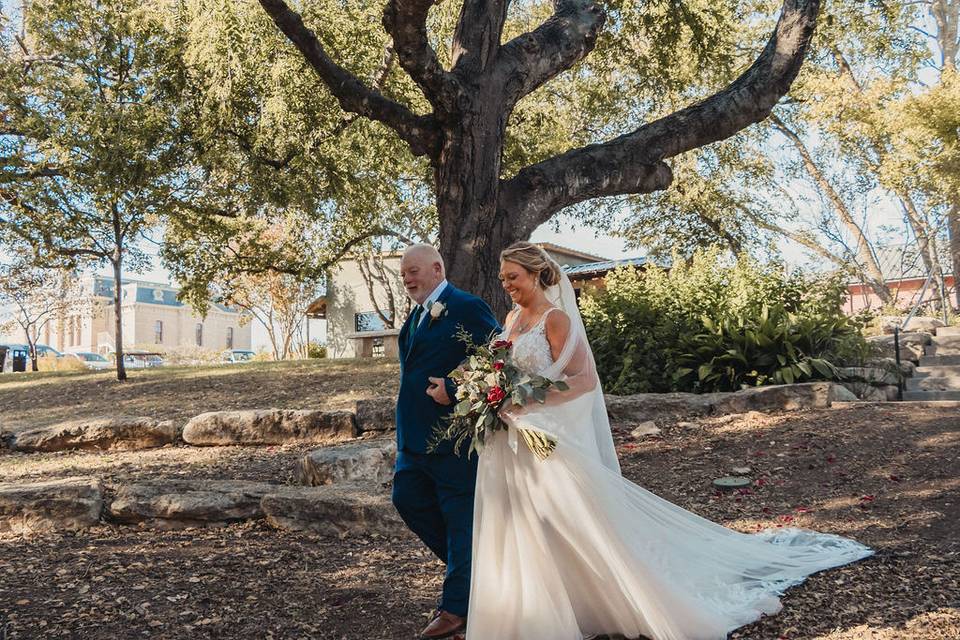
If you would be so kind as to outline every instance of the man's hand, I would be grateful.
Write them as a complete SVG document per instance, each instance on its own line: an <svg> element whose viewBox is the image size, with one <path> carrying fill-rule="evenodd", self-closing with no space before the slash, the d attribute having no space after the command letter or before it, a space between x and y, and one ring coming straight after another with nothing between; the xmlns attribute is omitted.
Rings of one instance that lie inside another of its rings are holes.
<svg viewBox="0 0 960 640"><path fill-rule="evenodd" d="M437 403L443 405L448 405L453 404L447 393L444 378L428 377L430 384L425 392Z"/></svg>

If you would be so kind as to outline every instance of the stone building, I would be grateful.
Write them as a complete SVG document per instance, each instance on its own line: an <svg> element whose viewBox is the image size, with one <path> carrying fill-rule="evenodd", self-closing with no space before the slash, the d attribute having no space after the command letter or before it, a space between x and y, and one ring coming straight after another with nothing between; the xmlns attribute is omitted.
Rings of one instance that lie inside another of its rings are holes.
<svg viewBox="0 0 960 640"><path fill-rule="evenodd" d="M205 318L196 313L193 308L177 299L178 289L168 285L134 280L123 280L121 285L122 305L122 328L124 349L139 348L160 351L179 347L196 346L214 350L237 349L251 349L251 326L248 321L241 324L242 314L236 310L212 302ZM90 351L105 354L113 351L115 346L114 291L112 278L101 276L86 276L80 280L78 299L66 314L52 319L43 329L40 342L66 352Z"/></svg>

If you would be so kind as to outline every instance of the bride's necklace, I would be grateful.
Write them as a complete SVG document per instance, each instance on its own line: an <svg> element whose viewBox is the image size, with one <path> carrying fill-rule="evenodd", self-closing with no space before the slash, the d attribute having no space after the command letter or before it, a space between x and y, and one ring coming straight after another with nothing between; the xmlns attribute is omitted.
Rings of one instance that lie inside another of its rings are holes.
<svg viewBox="0 0 960 640"><path fill-rule="evenodd" d="M520 322L520 314L518 313L516 324L518 330L517 331L516 335L521 335L527 332L534 325L532 318L523 323ZM542 317L542 313L536 315L537 318Z"/></svg>

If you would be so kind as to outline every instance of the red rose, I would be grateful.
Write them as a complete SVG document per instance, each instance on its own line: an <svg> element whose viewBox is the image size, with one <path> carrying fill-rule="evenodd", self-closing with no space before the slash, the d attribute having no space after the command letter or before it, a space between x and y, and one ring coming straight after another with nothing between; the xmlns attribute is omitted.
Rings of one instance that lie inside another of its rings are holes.
<svg viewBox="0 0 960 640"><path fill-rule="evenodd" d="M492 344L492 348L496 350L503 349L508 349L512 347L512 342L505 340L497 340Z"/></svg>
<svg viewBox="0 0 960 640"><path fill-rule="evenodd" d="M497 371L498 371L502 370L504 366L504 362L502 361L495 361L493 364L493 368Z"/></svg>
<svg viewBox="0 0 960 640"><path fill-rule="evenodd" d="M506 396L506 392L499 386L495 386L488 391L487 398L487 402L492 405L496 404L503 400Z"/></svg>

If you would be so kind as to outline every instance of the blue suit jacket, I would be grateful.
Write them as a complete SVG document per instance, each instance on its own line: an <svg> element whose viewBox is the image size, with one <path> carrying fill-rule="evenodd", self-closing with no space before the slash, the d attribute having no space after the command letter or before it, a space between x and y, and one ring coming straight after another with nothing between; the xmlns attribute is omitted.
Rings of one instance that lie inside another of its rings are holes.
<svg viewBox="0 0 960 640"><path fill-rule="evenodd" d="M454 405L442 406L425 393L429 385L429 377L445 378L448 396L453 400L456 388L448 376L466 357L466 345L457 339L456 334L461 326L471 334L475 343L486 341L492 332L499 331L500 327L491 309L483 300L448 284L437 300L445 305L445 312L432 322L428 314L417 327L412 327L412 313L406 320L397 339L400 352L400 384L396 414L398 450L424 454L437 426L443 426L444 418L450 414ZM445 441L432 453L444 454L453 452L453 442Z"/></svg>

